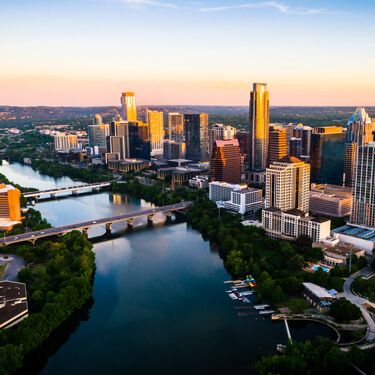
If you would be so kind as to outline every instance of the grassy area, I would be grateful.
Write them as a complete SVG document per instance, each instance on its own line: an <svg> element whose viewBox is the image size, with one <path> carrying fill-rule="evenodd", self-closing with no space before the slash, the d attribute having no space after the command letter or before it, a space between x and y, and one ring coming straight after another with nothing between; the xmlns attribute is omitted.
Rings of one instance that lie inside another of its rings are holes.
<svg viewBox="0 0 375 375"><path fill-rule="evenodd" d="M0 279L1 279L5 271L7 264L0 264Z"/></svg>

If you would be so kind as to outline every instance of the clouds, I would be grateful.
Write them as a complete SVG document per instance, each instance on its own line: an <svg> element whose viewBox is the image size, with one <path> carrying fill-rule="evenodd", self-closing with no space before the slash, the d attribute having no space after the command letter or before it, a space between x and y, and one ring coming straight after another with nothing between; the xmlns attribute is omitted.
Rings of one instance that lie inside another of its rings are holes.
<svg viewBox="0 0 375 375"><path fill-rule="evenodd" d="M185 10L209 13L235 11L233 10L267 9L277 11L283 14L294 15L313 15L323 13L335 13L322 8L315 8L293 7L281 2L274 1L250 2L234 5L207 5L203 2L179 4L175 2L169 2L149 0L116 0L126 5L135 8L156 7L173 9L178 10Z"/></svg>

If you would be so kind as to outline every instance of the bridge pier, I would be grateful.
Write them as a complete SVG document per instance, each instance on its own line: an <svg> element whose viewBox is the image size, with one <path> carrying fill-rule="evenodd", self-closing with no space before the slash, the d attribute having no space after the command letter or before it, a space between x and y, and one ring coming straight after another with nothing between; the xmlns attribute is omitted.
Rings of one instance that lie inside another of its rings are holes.
<svg viewBox="0 0 375 375"><path fill-rule="evenodd" d="M96 187L92 189L93 192L98 193L100 192L100 187Z"/></svg>
<svg viewBox="0 0 375 375"><path fill-rule="evenodd" d="M51 192L50 197L56 199L56 193L52 193Z"/></svg>
<svg viewBox="0 0 375 375"><path fill-rule="evenodd" d="M153 223L153 219L155 215L153 214L149 214L151 215L147 215L147 221L149 225L152 225Z"/></svg>
<svg viewBox="0 0 375 375"><path fill-rule="evenodd" d="M127 225L128 229L132 229L133 227L134 218L131 218L127 220Z"/></svg>
<svg viewBox="0 0 375 375"><path fill-rule="evenodd" d="M72 195L74 196L78 196L79 195L79 191L77 190L72 190Z"/></svg>
<svg viewBox="0 0 375 375"><path fill-rule="evenodd" d="M112 225L114 224L110 223L108 223L105 225L106 233L107 234L111 234L112 232Z"/></svg>
<svg viewBox="0 0 375 375"><path fill-rule="evenodd" d="M166 222L169 223L173 220L172 219L173 213L171 211L167 211L166 214Z"/></svg>

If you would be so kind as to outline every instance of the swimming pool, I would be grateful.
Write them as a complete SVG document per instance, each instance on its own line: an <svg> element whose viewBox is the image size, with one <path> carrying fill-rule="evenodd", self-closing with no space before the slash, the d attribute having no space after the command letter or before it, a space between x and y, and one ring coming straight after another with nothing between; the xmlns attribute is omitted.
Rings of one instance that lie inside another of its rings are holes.
<svg viewBox="0 0 375 375"><path fill-rule="evenodd" d="M317 265L316 264L313 268L314 271L318 271L318 269L322 269L323 271L328 273L330 270L329 268L323 266Z"/></svg>

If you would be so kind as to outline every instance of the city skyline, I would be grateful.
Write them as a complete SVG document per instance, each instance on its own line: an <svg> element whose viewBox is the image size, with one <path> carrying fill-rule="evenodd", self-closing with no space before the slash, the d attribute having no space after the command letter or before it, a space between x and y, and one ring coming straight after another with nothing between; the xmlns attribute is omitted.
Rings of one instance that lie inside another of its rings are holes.
<svg viewBox="0 0 375 375"><path fill-rule="evenodd" d="M370 1L360 0L354 5L344 2L333 1L328 4L322 0L310 1L231 1L230 7L222 0L198 3L175 1L130 0L24 1L13 2L6 0L1 3L0 29L6 37L0 43L2 58L0 62L0 103L4 105L70 105L81 106L118 105L118 93L128 88L135 91L140 105L245 105L252 82L268 82L272 95L271 105L331 105L374 106L375 78L375 48L371 38L373 26L371 12L375 6Z"/></svg>

